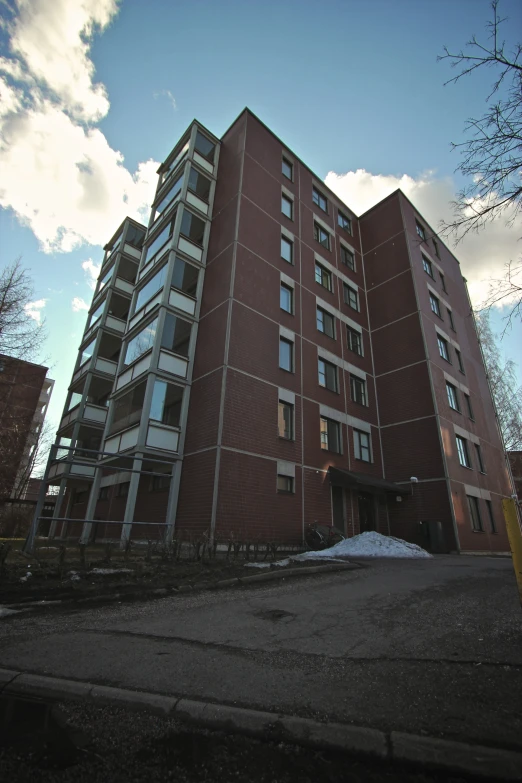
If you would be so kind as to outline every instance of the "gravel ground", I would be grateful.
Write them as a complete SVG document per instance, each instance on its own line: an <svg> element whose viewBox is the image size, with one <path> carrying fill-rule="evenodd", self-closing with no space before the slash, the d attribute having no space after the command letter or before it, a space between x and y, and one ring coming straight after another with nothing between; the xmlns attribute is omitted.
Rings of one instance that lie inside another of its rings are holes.
<svg viewBox="0 0 522 783"><path fill-rule="evenodd" d="M227 783L234 780L256 783L348 783L376 782L391 783L464 783L464 778L423 772L351 758L343 754L322 752L296 746L261 742L247 737L193 729L172 720L105 707L97 707L68 703L54 708L50 728L46 735L32 729L26 714L23 723L25 728L0 749L0 779L14 783L106 783L132 783L174 780L178 783Z"/></svg>

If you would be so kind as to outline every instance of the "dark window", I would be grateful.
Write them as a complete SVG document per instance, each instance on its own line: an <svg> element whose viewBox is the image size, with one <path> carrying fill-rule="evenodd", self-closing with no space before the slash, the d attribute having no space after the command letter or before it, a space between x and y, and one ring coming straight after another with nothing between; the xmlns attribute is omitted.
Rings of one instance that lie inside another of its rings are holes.
<svg viewBox="0 0 522 783"><path fill-rule="evenodd" d="M470 396L466 394L464 394L464 395L466 402L467 407L468 415L470 419L474 420L474 415Z"/></svg>
<svg viewBox="0 0 522 783"><path fill-rule="evenodd" d="M117 495L120 497L127 497L129 493L130 486L130 482L124 482L117 485L118 486Z"/></svg>
<svg viewBox="0 0 522 783"><path fill-rule="evenodd" d="M480 512L479 501L477 497L467 495L473 531L483 532L483 525Z"/></svg>
<svg viewBox="0 0 522 783"><path fill-rule="evenodd" d="M338 422L321 416L320 424L321 449L337 453L341 453L340 426Z"/></svg>
<svg viewBox="0 0 522 783"><path fill-rule="evenodd" d="M431 309L438 317L441 317L440 304L438 298L436 297L430 292L429 296Z"/></svg>
<svg viewBox="0 0 522 783"><path fill-rule="evenodd" d="M438 258L440 258L439 246L437 240L436 242L435 238L432 238L432 240L434 248L435 253ZM444 287L444 283L443 286L444 290L446 290ZM442 278L443 278L442 274L441 277Z"/></svg>
<svg viewBox="0 0 522 783"><path fill-rule="evenodd" d="M93 355L96 341L95 337L83 350L81 354L79 367L87 362Z"/></svg>
<svg viewBox="0 0 522 783"><path fill-rule="evenodd" d="M282 194L281 203L281 210L284 215L288 218L292 220L293 218L293 201L289 198L286 195Z"/></svg>
<svg viewBox="0 0 522 783"><path fill-rule="evenodd" d="M458 349L455 349L455 351L459 368L460 371L464 374L465 374L461 353Z"/></svg>
<svg viewBox="0 0 522 783"><path fill-rule="evenodd" d="M165 319L161 343L161 347L185 357L188 357L190 337L191 333L191 323L167 312Z"/></svg>
<svg viewBox="0 0 522 783"><path fill-rule="evenodd" d="M357 290L351 287L344 283L344 298L345 302L354 310L359 311L359 303L358 294Z"/></svg>
<svg viewBox="0 0 522 783"><path fill-rule="evenodd" d="M468 468L471 468L471 464L466 439L456 435L456 440L458 456L460 464Z"/></svg>
<svg viewBox="0 0 522 783"><path fill-rule="evenodd" d="M447 309L448 316L449 318L450 326L453 331L456 331L455 328L452 311L448 308Z"/></svg>
<svg viewBox="0 0 522 783"><path fill-rule="evenodd" d="M322 265L317 262L315 264L315 279L317 283L324 287L329 291L332 291L332 273Z"/></svg>
<svg viewBox="0 0 522 783"><path fill-rule="evenodd" d="M479 471L484 474L486 473L484 464L483 462L481 448L479 444L475 444L475 448L478 466L479 466Z"/></svg>
<svg viewBox="0 0 522 783"><path fill-rule="evenodd" d="M281 238L281 257L289 263L293 263L293 242L282 235Z"/></svg>
<svg viewBox="0 0 522 783"><path fill-rule="evenodd" d="M195 150L204 158L213 164L214 160L215 152L215 144L212 142L198 130L196 135L195 146Z"/></svg>
<svg viewBox="0 0 522 783"><path fill-rule="evenodd" d="M179 196L183 186L184 178L184 174L183 172L179 178L175 181L160 201L155 208L155 220L169 208Z"/></svg>
<svg viewBox="0 0 522 783"><path fill-rule="evenodd" d="M459 407L457 391L456 387L450 383L446 381L447 396L450 407L459 412L460 412L460 407Z"/></svg>
<svg viewBox="0 0 522 783"><path fill-rule="evenodd" d="M174 228L175 214L168 223L160 232L155 234L151 244L149 244L146 250L143 264L150 262L155 256L157 260L159 260L162 252L167 250L166 245L170 240Z"/></svg>
<svg viewBox="0 0 522 783"><path fill-rule="evenodd" d="M330 248L330 234L324 229L316 222L314 222L314 239L320 244L324 247L329 250Z"/></svg>
<svg viewBox="0 0 522 783"><path fill-rule="evenodd" d="M180 233L187 238L199 246L203 245L205 226L205 222L194 214L185 209L183 213L181 224Z"/></svg>
<svg viewBox="0 0 522 783"><path fill-rule="evenodd" d="M354 452L355 458L367 462L371 462L370 441L370 437L369 433L354 429Z"/></svg>
<svg viewBox="0 0 522 783"><path fill-rule="evenodd" d="M422 260L424 272L425 271L433 280L434 278L433 268L430 260L428 259L423 255L422 256Z"/></svg>
<svg viewBox="0 0 522 783"><path fill-rule="evenodd" d="M293 370L293 343L290 341L280 337L279 354L279 367L287 371L292 372Z"/></svg>
<svg viewBox="0 0 522 783"><path fill-rule="evenodd" d="M198 268L178 257L175 258L171 287L183 292L192 296L196 295L198 279Z"/></svg>
<svg viewBox="0 0 522 783"><path fill-rule="evenodd" d="M156 475L152 477L150 488L153 491L157 491L165 489L169 489L171 480L171 476L167 474L163 475L165 476Z"/></svg>
<svg viewBox="0 0 522 783"><path fill-rule="evenodd" d="M127 231L125 242L130 244L137 248L141 248L142 247L146 232L144 230L132 225L129 225Z"/></svg>
<svg viewBox="0 0 522 783"><path fill-rule="evenodd" d="M426 235L424 227L417 221L416 222L416 230L417 234L420 238L422 241L426 241Z"/></svg>
<svg viewBox="0 0 522 783"><path fill-rule="evenodd" d="M350 381L351 397L352 401L362 405L367 405L366 382L358 377L359 376L350 375Z"/></svg>
<svg viewBox="0 0 522 783"><path fill-rule="evenodd" d="M327 205L328 203L326 198L317 188L313 187L313 203L321 209L322 211L327 212Z"/></svg>
<svg viewBox="0 0 522 783"><path fill-rule="evenodd" d="M337 393L338 389L338 377L337 368L335 365L320 358L318 361L318 375L319 385Z"/></svg>
<svg viewBox="0 0 522 783"><path fill-rule="evenodd" d="M280 308L285 311L291 314L293 313L293 288L281 282L280 289Z"/></svg>
<svg viewBox="0 0 522 783"><path fill-rule="evenodd" d="M316 321L317 325L317 329L325 334L330 337L335 339L335 325L334 327L335 320L332 315L321 308L317 306Z"/></svg>
<svg viewBox="0 0 522 783"><path fill-rule="evenodd" d="M287 159L284 156L282 159L282 174L290 180L293 180L293 164Z"/></svg>
<svg viewBox="0 0 522 783"><path fill-rule="evenodd" d="M293 493L294 489L294 478L292 477L278 474L277 479L277 491L283 493Z"/></svg>
<svg viewBox="0 0 522 783"><path fill-rule="evenodd" d="M162 289L166 278L167 265L165 265L149 279L147 283L140 288L137 294L135 308L135 312L138 312L156 293Z"/></svg>
<svg viewBox="0 0 522 783"><path fill-rule="evenodd" d="M134 337L127 343L126 353L125 354L124 365L128 365L132 363L149 350L151 349L155 338L157 325L157 318L156 318L146 326Z"/></svg>
<svg viewBox="0 0 522 783"><path fill-rule="evenodd" d="M120 397L113 400L113 415L108 434L112 434L140 422L142 414L146 385L146 381L144 381Z"/></svg>
<svg viewBox="0 0 522 783"><path fill-rule="evenodd" d="M347 327L347 344L349 349L358 355L362 355L362 335L356 330L348 326Z"/></svg>
<svg viewBox="0 0 522 783"><path fill-rule="evenodd" d="M278 406L278 431L279 437L290 440L294 439L293 430L293 410L294 406L291 404L280 400Z"/></svg>
<svg viewBox="0 0 522 783"><path fill-rule="evenodd" d="M443 291L447 293L446 285L445 282L445 278L443 274L444 273L439 272L439 274Z"/></svg>
<svg viewBox="0 0 522 783"><path fill-rule="evenodd" d="M109 487L101 487L99 491L98 500L103 501L103 500L107 500L109 496Z"/></svg>
<svg viewBox="0 0 522 783"><path fill-rule="evenodd" d="M208 203L210 194L211 181L196 169L191 167L189 176L188 185L189 190L196 194L199 198Z"/></svg>
<svg viewBox="0 0 522 783"><path fill-rule="evenodd" d="M338 225L345 230L350 234L352 234L352 227L350 218L343 214L342 212L338 211Z"/></svg>
<svg viewBox="0 0 522 783"><path fill-rule="evenodd" d="M88 491L81 491L75 490L74 493L74 504L76 504L86 502L88 493L86 492Z"/></svg>
<svg viewBox="0 0 522 783"><path fill-rule="evenodd" d="M183 394L183 388L161 380L156 380L154 384L152 400L150 412L150 419L160 422L169 426L179 427L181 409Z"/></svg>
<svg viewBox="0 0 522 783"><path fill-rule="evenodd" d="M444 338L437 334L437 339L439 350L440 356L446 360L446 361L450 362L448 346L447 342Z"/></svg>
<svg viewBox="0 0 522 783"><path fill-rule="evenodd" d="M486 507L487 507L490 524L490 529L492 533L497 533L495 520L493 512L492 503L490 500L486 500Z"/></svg>
<svg viewBox="0 0 522 783"><path fill-rule="evenodd" d="M351 271L355 271L355 259L354 254L343 245L340 245L340 252L341 262L347 266Z"/></svg>

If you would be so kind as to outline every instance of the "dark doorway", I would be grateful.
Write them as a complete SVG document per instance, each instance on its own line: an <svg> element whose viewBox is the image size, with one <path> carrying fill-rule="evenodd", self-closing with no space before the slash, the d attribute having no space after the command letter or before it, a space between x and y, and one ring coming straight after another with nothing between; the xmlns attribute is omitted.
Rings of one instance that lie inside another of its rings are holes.
<svg viewBox="0 0 522 783"><path fill-rule="evenodd" d="M344 535L346 535L345 526L343 496L344 492L342 487L332 486L332 496L333 518L333 525Z"/></svg>
<svg viewBox="0 0 522 783"><path fill-rule="evenodd" d="M375 500L373 495L369 493L360 493L358 496L358 502L359 518L360 532L372 531L375 530Z"/></svg>

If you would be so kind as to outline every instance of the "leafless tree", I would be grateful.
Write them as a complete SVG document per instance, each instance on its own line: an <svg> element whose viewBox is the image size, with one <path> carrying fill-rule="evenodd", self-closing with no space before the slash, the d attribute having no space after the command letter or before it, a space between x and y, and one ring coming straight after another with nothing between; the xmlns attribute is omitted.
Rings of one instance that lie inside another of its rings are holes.
<svg viewBox="0 0 522 783"><path fill-rule="evenodd" d="M517 381L516 364L511 360L502 359L496 336L491 327L489 313L483 312L476 316L477 328L486 367L499 419L499 423L505 445L506 451L522 450L522 387L518 386Z"/></svg>
<svg viewBox="0 0 522 783"><path fill-rule="evenodd" d="M455 83L479 69L488 68L494 73L494 81L486 100L487 108L482 117L469 119L465 126L466 140L451 146L461 153L461 162L457 169L469 180L469 184L460 191L453 203L454 221L443 224L443 229L460 240L470 231L479 231L489 222L503 218L508 226L518 222L522 208L522 44L515 44L512 51L507 51L505 41L500 38L500 28L508 20L498 15L500 0L492 0L493 19L487 25L490 42L480 43L474 34L464 49L454 54L444 47L444 54L437 59L451 61L451 66L460 72L445 84ZM522 264L520 260L506 262L506 272L502 280L493 280L487 307L503 301L512 305L509 320L515 315L522 317Z"/></svg>
<svg viewBox="0 0 522 783"><path fill-rule="evenodd" d="M28 312L28 307L34 298L34 290L32 281L27 270L22 267L21 260L19 258L0 272L0 353L11 357L28 361L33 360L41 348L45 337L45 323L43 319L38 321L31 317Z"/></svg>

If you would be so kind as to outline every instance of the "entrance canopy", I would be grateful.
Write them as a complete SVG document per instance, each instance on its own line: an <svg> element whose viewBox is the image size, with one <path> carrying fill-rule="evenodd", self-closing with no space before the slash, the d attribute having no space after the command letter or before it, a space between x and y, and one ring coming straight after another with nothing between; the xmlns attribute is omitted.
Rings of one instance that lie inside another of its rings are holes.
<svg viewBox="0 0 522 783"><path fill-rule="evenodd" d="M409 495L411 491L410 486L399 485L371 475L361 473L342 470L329 466L328 473L331 485L343 487L352 490L379 493L384 492L396 495Z"/></svg>

